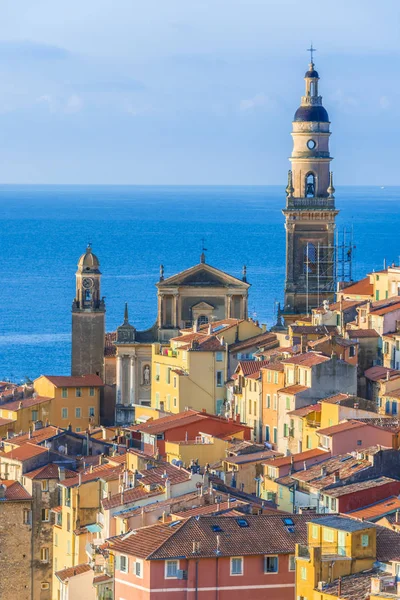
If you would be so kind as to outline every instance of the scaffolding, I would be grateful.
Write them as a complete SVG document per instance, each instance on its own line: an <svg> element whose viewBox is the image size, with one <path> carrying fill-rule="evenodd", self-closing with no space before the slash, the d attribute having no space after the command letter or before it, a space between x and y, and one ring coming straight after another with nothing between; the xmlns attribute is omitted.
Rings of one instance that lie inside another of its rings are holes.
<svg viewBox="0 0 400 600"><path fill-rule="evenodd" d="M336 240L334 244L326 245L320 244L314 245L310 242L305 246L304 267L306 295L306 313L309 314L310 308L310 304L309 299L310 295L317 300L317 306L321 305L321 296L325 297L328 294L335 294L338 282L352 281L352 268L353 255L355 247L353 243L353 229L342 228L342 230L336 232Z"/></svg>

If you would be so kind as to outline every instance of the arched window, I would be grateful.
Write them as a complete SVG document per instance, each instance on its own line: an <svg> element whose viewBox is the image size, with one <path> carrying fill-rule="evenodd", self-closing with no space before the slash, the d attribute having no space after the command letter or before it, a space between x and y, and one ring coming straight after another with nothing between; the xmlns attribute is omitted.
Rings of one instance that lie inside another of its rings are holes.
<svg viewBox="0 0 400 600"><path fill-rule="evenodd" d="M314 197L315 195L315 176L313 173L309 173L306 175L305 188L305 196L308 197Z"/></svg>
<svg viewBox="0 0 400 600"><path fill-rule="evenodd" d="M317 251L315 245L310 242L304 246L303 267L303 272L306 273L312 274L316 272L317 256Z"/></svg>
<svg viewBox="0 0 400 600"><path fill-rule="evenodd" d="M91 292L89 290L85 290L85 301L90 301L91 299Z"/></svg>
<svg viewBox="0 0 400 600"><path fill-rule="evenodd" d="M208 324L209 321L208 316L204 315L200 315L197 321L199 328L201 325Z"/></svg>

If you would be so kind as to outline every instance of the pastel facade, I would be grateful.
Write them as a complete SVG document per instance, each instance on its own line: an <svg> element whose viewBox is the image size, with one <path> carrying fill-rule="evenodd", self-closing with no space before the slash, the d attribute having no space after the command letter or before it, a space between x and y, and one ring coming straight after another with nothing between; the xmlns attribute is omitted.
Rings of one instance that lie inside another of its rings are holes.
<svg viewBox="0 0 400 600"><path fill-rule="evenodd" d="M276 362L266 366L261 369L262 385L262 410L263 432L263 441L273 444L273 446L276 450L278 442L278 391L284 387L284 368L283 364Z"/></svg>

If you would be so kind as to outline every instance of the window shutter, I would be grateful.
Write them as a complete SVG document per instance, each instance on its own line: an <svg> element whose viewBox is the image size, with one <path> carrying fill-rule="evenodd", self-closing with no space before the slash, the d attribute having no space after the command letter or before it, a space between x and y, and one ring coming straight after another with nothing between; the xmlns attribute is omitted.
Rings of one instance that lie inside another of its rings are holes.
<svg viewBox="0 0 400 600"><path fill-rule="evenodd" d="M120 570L120 558L119 556L115 556L115 570Z"/></svg>

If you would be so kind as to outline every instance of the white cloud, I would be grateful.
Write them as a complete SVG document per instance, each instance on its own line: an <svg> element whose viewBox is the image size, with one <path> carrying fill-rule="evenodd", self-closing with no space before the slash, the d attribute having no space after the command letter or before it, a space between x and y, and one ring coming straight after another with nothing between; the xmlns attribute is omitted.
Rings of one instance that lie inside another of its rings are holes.
<svg viewBox="0 0 400 600"><path fill-rule="evenodd" d="M270 98L263 93L257 93L254 97L247 99L243 99L240 103L240 111L249 111L257 109L262 107L271 106L271 102Z"/></svg>

